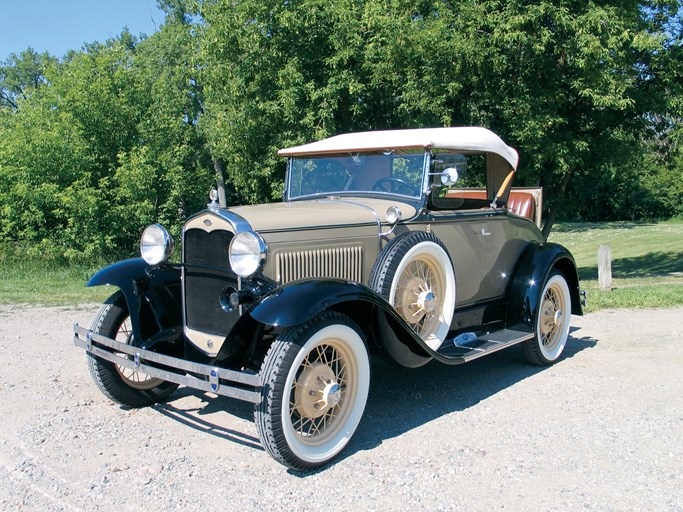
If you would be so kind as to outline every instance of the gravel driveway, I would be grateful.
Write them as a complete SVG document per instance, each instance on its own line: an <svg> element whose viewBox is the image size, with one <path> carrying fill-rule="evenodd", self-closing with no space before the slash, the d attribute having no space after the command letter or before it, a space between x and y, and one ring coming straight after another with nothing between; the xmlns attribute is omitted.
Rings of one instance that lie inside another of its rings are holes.
<svg viewBox="0 0 683 512"><path fill-rule="evenodd" d="M140 410L126 410L104 399L91 381L82 351L72 346L71 323L89 324L98 307L49 308L2 305L0 343L0 510L174 511L248 510L602 510L683 510L683 308L633 311L605 311L574 319L571 338L561 362L543 370L524 364L519 346L457 368L431 364L417 370L403 370L375 360L369 401L363 421L349 446L333 464L311 475L288 471L265 454L257 439L250 405L182 388L166 403Z"/></svg>

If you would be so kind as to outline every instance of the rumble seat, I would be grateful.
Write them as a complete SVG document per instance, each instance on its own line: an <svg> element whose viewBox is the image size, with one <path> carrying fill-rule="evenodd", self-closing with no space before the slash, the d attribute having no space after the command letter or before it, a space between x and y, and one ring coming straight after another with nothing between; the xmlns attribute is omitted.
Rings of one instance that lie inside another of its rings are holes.
<svg viewBox="0 0 683 512"><path fill-rule="evenodd" d="M534 196L529 192L512 190L509 195L507 203L508 210L520 216L525 217L531 220L535 220L535 205Z"/></svg>

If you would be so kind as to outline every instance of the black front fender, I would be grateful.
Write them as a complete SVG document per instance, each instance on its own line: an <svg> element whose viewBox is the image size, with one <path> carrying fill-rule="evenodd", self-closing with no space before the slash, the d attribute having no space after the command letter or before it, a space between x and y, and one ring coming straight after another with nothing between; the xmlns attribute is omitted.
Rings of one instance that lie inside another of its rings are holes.
<svg viewBox="0 0 683 512"><path fill-rule="evenodd" d="M383 307L387 305L380 296L368 288L360 284L339 280L330 279L328 280L309 280L296 282L277 288L265 296L250 312L251 316L259 322L275 326L287 327L306 322L318 314L339 304L351 301L361 301Z"/></svg>
<svg viewBox="0 0 683 512"><path fill-rule="evenodd" d="M515 269L514 276L507 290L508 313L507 322L508 326L533 332L534 328L534 320L541 301L541 294L547 278L552 270L557 270L561 272L566 280L570 291L572 306L571 314L582 315L582 310L580 298L578 274L573 256L566 248L558 244L532 242L524 251Z"/></svg>
<svg viewBox="0 0 683 512"><path fill-rule="evenodd" d="M409 367L416 367L425 364L431 360L434 354L403 320L383 297L362 284L340 280L328 279L315 281L311 280L295 282L273 290L248 312L252 318L263 324L279 327L287 327L297 325L307 321L323 311L331 309L342 312L350 317L368 332L381 353L400 364Z"/></svg>
<svg viewBox="0 0 683 512"><path fill-rule="evenodd" d="M118 287L125 297L130 316L131 326L136 344L144 345L144 341L163 330L176 328L182 325L181 294L181 274L179 269L169 266L151 267L141 257L117 262L97 272L88 282L86 286L112 285Z"/></svg>

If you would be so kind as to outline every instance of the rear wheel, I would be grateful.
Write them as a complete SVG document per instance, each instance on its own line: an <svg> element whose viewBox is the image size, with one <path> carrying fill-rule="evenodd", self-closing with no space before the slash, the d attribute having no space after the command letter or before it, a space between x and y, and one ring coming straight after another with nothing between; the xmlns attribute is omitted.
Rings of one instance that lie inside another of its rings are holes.
<svg viewBox="0 0 683 512"><path fill-rule="evenodd" d="M164 400L179 386L177 385L116 364L98 357L87 352L89 370L98 388L110 399L122 405L133 407L141 407ZM119 290L104 302L93 323L92 330L96 333L126 344L132 344L133 339L127 305L123 295Z"/></svg>
<svg viewBox="0 0 683 512"><path fill-rule="evenodd" d="M315 468L331 460L346 446L360 422L368 396L370 375L368 355L360 329L346 316L332 312L325 312L306 323L288 329L279 336L270 348L262 365L261 372L263 379L263 401L255 407L255 422L259 436L266 450L279 462L293 469L304 470Z"/></svg>
<svg viewBox="0 0 683 512"><path fill-rule="evenodd" d="M551 364L559 359L565 347L570 327L571 309L571 298L568 285L563 275L557 271L552 271L548 277L544 286L540 303L537 309L535 321L535 338L524 342L524 352L527 359L530 363L541 366Z"/></svg>

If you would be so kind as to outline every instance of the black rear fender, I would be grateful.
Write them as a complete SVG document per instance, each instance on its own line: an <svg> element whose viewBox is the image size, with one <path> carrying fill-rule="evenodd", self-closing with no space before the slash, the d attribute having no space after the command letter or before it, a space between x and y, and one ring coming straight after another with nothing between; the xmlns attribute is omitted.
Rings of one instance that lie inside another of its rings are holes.
<svg viewBox="0 0 683 512"><path fill-rule="evenodd" d="M507 326L521 328L533 333L534 325L534 319L541 300L541 294L546 280L551 271L556 270L560 271L566 280L571 294L572 314L583 315L580 297L578 273L574 259L570 252L559 244L531 242L523 253L515 269L513 278L507 290L507 301L508 305Z"/></svg>
<svg viewBox="0 0 683 512"><path fill-rule="evenodd" d="M159 267L151 267L141 257L117 262L97 272L89 281L86 286L112 285L118 287L124 295L128 308L134 337L141 346L145 341L161 331L176 328L182 325L181 295L181 287L180 270L169 266Z"/></svg>
<svg viewBox="0 0 683 512"><path fill-rule="evenodd" d="M398 315L392 306L382 297L364 285L346 281L329 279L317 281L300 281L275 289L249 311L249 315L259 323L280 328L301 324L326 310L338 311L352 318L364 331L371 344L370 348L404 366L411 367L421 366L432 359L431 352Z"/></svg>

